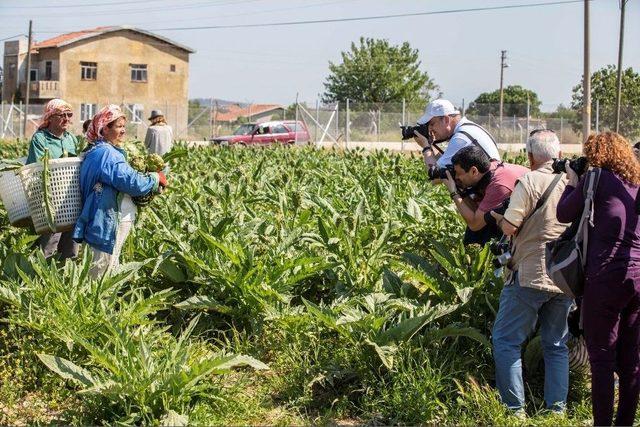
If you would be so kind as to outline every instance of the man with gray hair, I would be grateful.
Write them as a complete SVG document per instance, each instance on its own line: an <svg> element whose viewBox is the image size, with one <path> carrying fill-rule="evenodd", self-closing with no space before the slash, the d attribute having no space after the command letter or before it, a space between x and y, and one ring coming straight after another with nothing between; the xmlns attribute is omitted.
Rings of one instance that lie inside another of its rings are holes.
<svg viewBox="0 0 640 427"><path fill-rule="evenodd" d="M556 206L564 190L567 180L565 174L553 174L552 160L560 156L559 141L553 130L542 129L531 132L527 141L526 148L531 170L519 179L511 195L510 202L503 216L493 212L491 213L506 236L511 236L511 259L506 266L508 273L500 298L499 310L494 324L492 340L493 344L497 386L503 403L519 414L524 414L525 397L522 376L521 352L523 343L535 330L536 325L539 321L545 368L544 396L546 407L555 412L565 411L568 388L568 352L567 343L569 335L567 318L574 301L563 294L545 272L545 243L555 239L566 229L567 225L559 223L556 218Z"/></svg>

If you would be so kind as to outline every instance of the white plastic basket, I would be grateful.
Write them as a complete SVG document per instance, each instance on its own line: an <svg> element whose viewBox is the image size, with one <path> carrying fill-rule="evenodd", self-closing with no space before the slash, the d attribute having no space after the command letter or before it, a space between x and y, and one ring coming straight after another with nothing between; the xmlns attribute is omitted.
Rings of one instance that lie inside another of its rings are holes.
<svg viewBox="0 0 640 427"><path fill-rule="evenodd" d="M21 167L18 171L27 200L36 233L40 234L69 231L73 228L81 212L82 202L79 178L82 159L77 157L49 160L49 166L50 174L48 191L51 209L55 226L53 232L49 227L46 218L42 175L44 165L40 162Z"/></svg>
<svg viewBox="0 0 640 427"><path fill-rule="evenodd" d="M17 170L10 170L8 171L0 172L0 198L7 212L10 223L15 226L20 227L27 227L32 224L26 196L20 179L17 174ZM26 157L17 160L24 164L26 160Z"/></svg>

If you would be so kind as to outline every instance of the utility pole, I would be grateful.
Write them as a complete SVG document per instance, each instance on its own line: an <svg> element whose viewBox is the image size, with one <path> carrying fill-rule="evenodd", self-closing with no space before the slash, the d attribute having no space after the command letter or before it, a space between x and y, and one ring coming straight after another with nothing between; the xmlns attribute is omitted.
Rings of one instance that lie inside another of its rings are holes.
<svg viewBox="0 0 640 427"><path fill-rule="evenodd" d="M25 75L26 88L25 89L25 100L23 132L26 133L27 129L28 115L29 102L30 94L30 76L31 56L32 34L32 20L30 20L29 23L28 41L27 52L27 61ZM22 135L23 139L26 135Z"/></svg>
<svg viewBox="0 0 640 427"><path fill-rule="evenodd" d="M628 0L620 0L621 4L620 26L619 45L618 57L617 80L616 106L615 125L615 130L618 134L619 130L621 101L622 72L623 44L624 30L625 6Z"/></svg>
<svg viewBox="0 0 640 427"><path fill-rule="evenodd" d="M589 4L590 0L584 0L584 48L583 59L584 63L583 80L583 101L582 124L583 143L587 139L590 133L591 115L591 96L590 73L590 50L589 41L590 37L589 32Z"/></svg>
<svg viewBox="0 0 640 427"><path fill-rule="evenodd" d="M501 50L501 56L500 79L500 90L499 111L499 115L500 125L502 125L503 117L503 83L504 69L510 66L506 62L506 50Z"/></svg>

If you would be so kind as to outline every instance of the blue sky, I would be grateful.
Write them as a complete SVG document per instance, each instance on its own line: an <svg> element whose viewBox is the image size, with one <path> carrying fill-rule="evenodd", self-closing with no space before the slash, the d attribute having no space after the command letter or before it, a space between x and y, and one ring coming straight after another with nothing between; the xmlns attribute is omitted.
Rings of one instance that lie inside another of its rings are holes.
<svg viewBox="0 0 640 427"><path fill-rule="evenodd" d="M338 61L342 52L361 36L387 39L395 45L407 41L420 52L423 67L440 87L443 95L458 104L471 101L480 93L497 89L499 85L500 51L506 49L510 67L505 70L505 85L518 84L538 92L546 111L571 100L571 88L580 81L582 72L583 2L527 8L403 17L394 19L255 28L237 28L194 30L167 30L178 27L249 24L359 17L551 2L547 0L275 0L140 0L133 2L118 0L72 0L55 2L40 0L0 0L0 39L27 32L29 19L33 19L36 40L43 40L59 33L105 25L132 25L156 32L195 49L190 66L190 97L210 97L249 102L292 104L298 92L301 100L313 101L323 90L329 61ZM619 0L592 0L591 5L591 71L617 62L619 12ZM627 4L624 64L640 72L640 0L629 0Z"/></svg>

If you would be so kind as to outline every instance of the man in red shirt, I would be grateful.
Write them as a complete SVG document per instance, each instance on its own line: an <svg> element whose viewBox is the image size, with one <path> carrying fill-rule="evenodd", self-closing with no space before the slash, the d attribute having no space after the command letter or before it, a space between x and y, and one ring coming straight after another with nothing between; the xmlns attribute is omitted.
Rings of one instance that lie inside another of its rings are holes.
<svg viewBox="0 0 640 427"><path fill-rule="evenodd" d="M468 227L464 240L464 244L478 243L483 245L500 234L489 212L501 206L505 200L509 198L518 179L530 170L522 166L498 162L490 159L480 147L473 145L461 149L451 158L455 174L455 180L448 171L446 185L458 211L465 221ZM469 197L463 197L460 193L459 188L470 189L473 194Z"/></svg>

